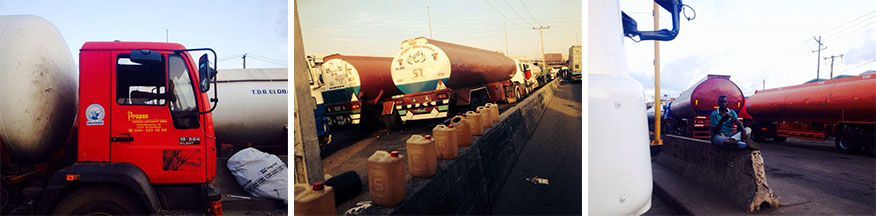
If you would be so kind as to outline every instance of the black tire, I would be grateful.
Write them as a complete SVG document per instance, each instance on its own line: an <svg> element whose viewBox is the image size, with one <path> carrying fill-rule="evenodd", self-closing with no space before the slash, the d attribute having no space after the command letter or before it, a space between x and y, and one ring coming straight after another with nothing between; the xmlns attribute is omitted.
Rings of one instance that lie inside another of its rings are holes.
<svg viewBox="0 0 876 216"><path fill-rule="evenodd" d="M773 138L773 140L779 142L783 142L787 140L787 137L786 137L775 135Z"/></svg>
<svg viewBox="0 0 876 216"><path fill-rule="evenodd" d="M835 141L835 145L838 152L850 154L857 153L861 149L861 145L859 144L858 139L853 139L853 136L850 136L848 131L847 131L845 126L843 126L840 131L837 135Z"/></svg>
<svg viewBox="0 0 876 216"><path fill-rule="evenodd" d="M486 91L485 89L483 90L479 90L471 93L469 103L469 110L474 111L476 111L478 106L484 106L488 101L488 96Z"/></svg>
<svg viewBox="0 0 876 216"><path fill-rule="evenodd" d="M521 98L522 100L521 96L519 84L517 84L516 86L515 84L514 91L515 97L517 102L520 102Z"/></svg>
<svg viewBox="0 0 876 216"><path fill-rule="evenodd" d="M137 198L123 192L119 188L106 186L96 186L94 187L88 187L79 189L68 195L59 203L52 213L54 215L143 215L148 213Z"/></svg>
<svg viewBox="0 0 876 216"><path fill-rule="evenodd" d="M393 109L392 114L389 115L385 115L380 118L382 118L381 120L384 125L387 129L393 130L397 130L401 129L402 121L401 123L400 117L397 110Z"/></svg>

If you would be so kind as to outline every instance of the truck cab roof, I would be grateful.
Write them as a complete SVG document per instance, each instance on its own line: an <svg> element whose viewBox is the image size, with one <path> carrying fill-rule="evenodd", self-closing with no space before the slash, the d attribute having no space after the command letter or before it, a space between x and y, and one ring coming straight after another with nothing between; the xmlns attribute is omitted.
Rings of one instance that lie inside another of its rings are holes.
<svg viewBox="0 0 876 216"><path fill-rule="evenodd" d="M137 42L107 41L101 42L86 42L79 51L96 50L134 50L138 49L159 50L179 50L186 49L184 46L178 43L152 42Z"/></svg>

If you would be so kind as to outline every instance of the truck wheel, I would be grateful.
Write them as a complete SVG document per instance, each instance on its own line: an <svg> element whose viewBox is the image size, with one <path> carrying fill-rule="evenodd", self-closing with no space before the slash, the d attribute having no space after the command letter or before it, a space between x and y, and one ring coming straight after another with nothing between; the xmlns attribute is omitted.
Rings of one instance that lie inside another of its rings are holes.
<svg viewBox="0 0 876 216"><path fill-rule="evenodd" d="M859 151L861 147L857 145L851 140L847 137L843 136L838 136L835 141L835 144L838 151L844 153L850 154L855 153Z"/></svg>
<svg viewBox="0 0 876 216"><path fill-rule="evenodd" d="M148 214L136 198L122 192L117 188L105 186L100 186L96 187L89 187L78 189L64 198L52 212L53 215L139 215Z"/></svg>
<svg viewBox="0 0 876 216"><path fill-rule="evenodd" d="M382 118L381 120L387 129L393 130L397 130L401 128L402 121L401 123L400 117L397 110L393 109L392 114L388 115L385 115L380 118Z"/></svg>
<svg viewBox="0 0 876 216"><path fill-rule="evenodd" d="M839 152L850 154L858 152L861 148L857 141L857 139L853 139L853 136L850 136L851 133L847 126L843 125L839 133L836 135L835 144L836 147Z"/></svg>
<svg viewBox="0 0 876 216"><path fill-rule="evenodd" d="M518 102L521 100L521 96L520 89L519 85L515 85L514 90L515 97Z"/></svg>

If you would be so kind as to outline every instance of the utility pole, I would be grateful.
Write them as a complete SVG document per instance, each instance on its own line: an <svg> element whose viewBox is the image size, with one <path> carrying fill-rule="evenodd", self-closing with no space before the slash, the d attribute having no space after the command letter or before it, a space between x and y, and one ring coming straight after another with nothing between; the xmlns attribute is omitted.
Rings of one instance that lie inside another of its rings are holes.
<svg viewBox="0 0 876 216"><path fill-rule="evenodd" d="M504 26L505 38L506 48L505 52L506 56L510 56L508 45L507 30L507 22L505 21L503 21Z"/></svg>
<svg viewBox="0 0 876 216"><path fill-rule="evenodd" d="M303 81L297 82L293 82L294 89L293 106L294 131L293 135L294 143L294 158L295 174L294 183L306 183L310 184L325 180L323 170L322 162L316 129L314 114L313 110L316 109L314 100L310 95L310 87L302 80L307 80L308 74L307 64L301 32L297 1L293 1L294 5L294 54L293 59L296 66L292 68L293 70L294 79Z"/></svg>
<svg viewBox="0 0 876 216"><path fill-rule="evenodd" d="M246 59L247 53L246 53L242 56L243 62L243 69L246 69Z"/></svg>
<svg viewBox="0 0 876 216"><path fill-rule="evenodd" d="M168 30L166 27L166 42L169 42Z"/></svg>
<svg viewBox="0 0 876 216"><path fill-rule="evenodd" d="M813 39L817 42L819 47L817 50L813 50L812 52L817 52L818 54L817 61L818 59L817 73L816 80L820 78L820 63L821 59L820 55L820 51L824 50L828 47L821 48L823 44L821 42L821 36L818 36L818 38L813 37Z"/></svg>
<svg viewBox="0 0 876 216"><path fill-rule="evenodd" d="M834 59L837 57L842 58L843 56L843 54L838 55L840 56L831 55L833 56L828 57L824 57L825 61L826 60L829 58L831 59L831 66L830 66L831 68L830 75L829 79L832 79L833 75L833 69Z"/></svg>
<svg viewBox="0 0 876 216"><path fill-rule="evenodd" d="M765 80L763 80L762 85L763 85L762 90L765 90Z"/></svg>
<svg viewBox="0 0 876 216"><path fill-rule="evenodd" d="M655 101L654 106L655 110L654 115L654 140L651 145L662 145L662 140L660 136L661 128L661 100L662 98L660 92L660 75L659 40L654 40L654 56L655 84ZM655 2L653 5L654 29L659 31L659 5Z"/></svg>
<svg viewBox="0 0 876 216"><path fill-rule="evenodd" d="M550 27L550 26L541 26L537 27L533 27L533 30L539 30L540 35L541 51L541 55L543 62L542 68L543 67L546 65L546 62L544 58L544 54L543 39L543 34L542 30L551 28Z"/></svg>
<svg viewBox="0 0 876 216"><path fill-rule="evenodd" d="M430 38L431 39L433 38L432 35L431 22L429 6L427 6L427 16L429 28Z"/></svg>

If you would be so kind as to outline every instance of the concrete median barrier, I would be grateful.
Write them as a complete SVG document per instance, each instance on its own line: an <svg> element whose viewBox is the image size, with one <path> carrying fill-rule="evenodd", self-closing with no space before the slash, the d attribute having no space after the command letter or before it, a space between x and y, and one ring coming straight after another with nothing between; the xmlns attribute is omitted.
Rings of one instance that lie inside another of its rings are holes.
<svg viewBox="0 0 876 216"><path fill-rule="evenodd" d="M539 123L548 103L557 89L557 82L551 82L532 95L500 114L500 121L491 128L487 129L483 136L474 136L472 146L460 146L457 159L450 160L438 160L438 172L432 178L409 178L406 183L406 191L405 200L397 206L391 207L373 206L364 210L361 214L370 215L381 215L440 214L451 215L490 214L494 203L504 185L525 145Z"/></svg>
<svg viewBox="0 0 876 216"><path fill-rule="evenodd" d="M664 135L662 151L654 160L667 168L695 182L711 187L730 200L737 206L750 213L765 207L776 208L780 206L778 196L769 188L764 169L762 156L760 150L742 150L718 148L707 141L672 135Z"/></svg>

